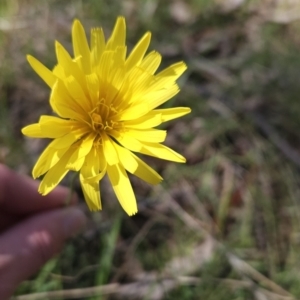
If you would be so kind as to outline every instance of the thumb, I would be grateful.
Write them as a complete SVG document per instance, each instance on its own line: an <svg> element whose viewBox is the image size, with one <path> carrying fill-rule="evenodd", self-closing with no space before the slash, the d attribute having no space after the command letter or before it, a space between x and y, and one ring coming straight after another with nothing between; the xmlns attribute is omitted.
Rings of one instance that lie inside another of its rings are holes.
<svg viewBox="0 0 300 300"><path fill-rule="evenodd" d="M56 254L61 251L65 240L76 234L82 228L85 223L86 219L82 211L74 207L69 208L59 209L39 214L26 220L0 235L0 294L4 299L12 294L19 283L26 279L35 273L52 257Z"/></svg>

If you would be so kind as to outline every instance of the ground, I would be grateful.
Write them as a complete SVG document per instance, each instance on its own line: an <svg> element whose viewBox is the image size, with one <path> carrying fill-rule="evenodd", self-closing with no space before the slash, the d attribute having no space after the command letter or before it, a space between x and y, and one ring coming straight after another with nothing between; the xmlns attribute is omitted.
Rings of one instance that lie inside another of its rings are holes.
<svg viewBox="0 0 300 300"><path fill-rule="evenodd" d="M79 203L89 216L88 226L82 234L68 243L62 253L50 262L33 278L23 283L16 292L16 299L75 299L107 299L181 299L241 300L248 299L300 299L300 133L300 54L300 6L298 1L286 0L237 1L229 0L155 0L151 1L57 0L42 1L34 0L0 0L0 161L21 173L30 174L35 161L48 142L43 140L29 140L19 132L23 126L37 121L40 115L52 113L48 102L49 90L27 63L25 54L31 54L51 68L55 65L54 40L59 40L67 49L71 49L70 29L74 18L80 19L88 31L91 27L102 26L108 37L117 16L125 16L128 29L127 39L129 50L147 30L152 32L151 48L161 52L164 66L184 59L189 69L180 80L181 92L165 106L190 106L193 113L180 119L167 123L168 136L166 144L187 157L187 164L178 164L145 158L165 179L161 185L152 187L133 177L132 181L138 200L139 214L130 218L121 210L107 180L102 181L103 211L89 213L83 200ZM75 180L74 187L82 198L79 185ZM71 184L68 177L62 184Z"/></svg>

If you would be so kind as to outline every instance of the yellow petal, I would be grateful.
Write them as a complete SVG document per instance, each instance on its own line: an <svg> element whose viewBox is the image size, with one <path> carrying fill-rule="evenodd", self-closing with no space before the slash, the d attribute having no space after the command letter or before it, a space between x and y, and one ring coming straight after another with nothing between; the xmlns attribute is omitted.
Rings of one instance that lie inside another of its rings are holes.
<svg viewBox="0 0 300 300"><path fill-rule="evenodd" d="M51 71L36 59L33 57L29 55L27 55L27 59L29 63L31 66L35 71L46 83L51 89L55 83L57 78L53 74Z"/></svg>
<svg viewBox="0 0 300 300"><path fill-rule="evenodd" d="M126 148L131 150L132 151L138 152L140 151L142 147L142 143L136 139L123 133L118 132L113 130L111 130L110 133L111 136L117 140L117 142L118 142Z"/></svg>
<svg viewBox="0 0 300 300"><path fill-rule="evenodd" d="M91 211L97 211L102 209L101 202L100 189L99 182L89 182L85 181L81 173L80 176L80 181L84 196L86 202L88 206Z"/></svg>
<svg viewBox="0 0 300 300"><path fill-rule="evenodd" d="M105 175L107 171L107 165L106 163L106 167L96 175L94 176L83 178L83 182L86 183L93 183L97 182L98 183Z"/></svg>
<svg viewBox="0 0 300 300"><path fill-rule="evenodd" d="M119 67L113 69L113 72L111 72L111 76L109 77L109 81L110 83L107 90L105 91L106 93L106 100L108 105L113 104L115 107L116 105L124 100L122 96L123 96L120 90L123 85L124 81L124 79L126 76L125 68L121 65L119 65ZM121 108L118 107L119 111ZM118 100L118 95L120 96Z"/></svg>
<svg viewBox="0 0 300 300"><path fill-rule="evenodd" d="M83 27L79 20L75 20L73 24L72 31L72 38L74 54L75 58L77 57L81 57L80 62L81 67L83 72L86 74L90 74L91 70L90 55L90 51L86 37L86 35Z"/></svg>
<svg viewBox="0 0 300 300"><path fill-rule="evenodd" d="M69 147L81 137L84 133L84 132L85 131L79 132L72 131L67 134L61 137L57 138L51 142L51 147L55 149L62 149L68 147Z"/></svg>
<svg viewBox="0 0 300 300"><path fill-rule="evenodd" d="M148 87L154 79L153 75L149 74L139 67L135 67L127 74L122 83L119 94L123 96L118 98L114 103L118 108L120 112L125 110L135 105L141 104L145 105L145 101L141 101L145 94L145 87Z"/></svg>
<svg viewBox="0 0 300 300"><path fill-rule="evenodd" d="M99 99L99 87L100 85L99 80L96 74L94 73L90 73L92 74L86 75L86 81L89 94L91 100L93 105L96 106Z"/></svg>
<svg viewBox="0 0 300 300"><path fill-rule="evenodd" d="M124 122L124 126L129 129L133 128L133 129L146 129L157 126L164 122L180 117L190 112L191 110L190 108L182 107L177 107L175 108L165 109L161 109L153 110L148 113L142 117L137 119L126 121ZM129 131L129 135L133 137L142 141L146 141L150 142L150 138L147 141L148 135L146 134L140 138L136 135L132 134L131 135ZM161 140L160 142L162 142L164 138L161 135ZM156 141L152 140L152 142L159 142L159 138ZM140 133L144 132L141 130ZM135 151L140 151L138 150L132 150ZM155 134L154 131L153 134Z"/></svg>
<svg viewBox="0 0 300 300"><path fill-rule="evenodd" d="M89 209L93 211L101 209L101 198L100 194L99 181L94 180L92 181L86 180L89 178L93 178L99 173L100 163L101 158L98 153L94 146L86 157L83 165L80 172L80 181L83 191L85 199L88 205Z"/></svg>
<svg viewBox="0 0 300 300"><path fill-rule="evenodd" d="M24 135L35 138L43 138L45 137L42 132L40 126L40 124L36 123L34 124L32 124L25 127L21 130Z"/></svg>
<svg viewBox="0 0 300 300"><path fill-rule="evenodd" d="M69 147L58 149L52 148L51 145L53 142L48 145L48 146L39 157L32 171L32 175L35 180L37 178L44 174L58 162L66 152L69 148Z"/></svg>
<svg viewBox="0 0 300 300"><path fill-rule="evenodd" d="M145 181L151 184L157 184L161 182L162 181L162 177L155 171L130 151L116 144L114 144L118 153L120 161L126 170Z"/></svg>
<svg viewBox="0 0 300 300"><path fill-rule="evenodd" d="M158 52L154 51L152 51L144 58L140 65L140 67L147 71L148 73L153 74L155 73L159 66L161 62L161 56Z"/></svg>
<svg viewBox="0 0 300 300"><path fill-rule="evenodd" d="M64 72L63 72L65 76L60 75L60 78L65 78L70 76L75 77L77 81L81 83L82 88L84 89L85 85L85 79L84 75L80 69L80 68L76 62L74 61L66 50L60 43L56 41L55 45L56 49L56 54L59 65L63 68Z"/></svg>
<svg viewBox="0 0 300 300"><path fill-rule="evenodd" d="M180 162L182 163L186 161L184 157L178 153L171 149L163 145L157 143L153 143L141 142L134 138L130 136L123 133L118 133L114 131L111 131L111 135L123 146L128 149L135 152L139 152L147 155L156 157L162 159L173 161Z"/></svg>
<svg viewBox="0 0 300 300"><path fill-rule="evenodd" d="M68 163L67 166L70 170L79 171L81 168L85 160L85 157L90 153L95 137L95 133L92 133L82 140L70 158Z"/></svg>
<svg viewBox="0 0 300 300"><path fill-rule="evenodd" d="M123 46L119 46L115 49L113 58L114 62L114 64L116 67L120 67L124 65L125 65L125 63L127 47L125 45Z"/></svg>
<svg viewBox="0 0 300 300"><path fill-rule="evenodd" d="M151 113L155 111L152 111L139 118L133 120L125 121L124 122L124 127L129 128L143 129L147 129L160 125L162 122L162 118L161 113L157 112L155 113Z"/></svg>
<svg viewBox="0 0 300 300"><path fill-rule="evenodd" d="M133 66L139 65L143 58L149 46L151 38L151 33L149 32L147 32L136 45L131 52L129 56L126 61L125 66L126 66L126 70L129 71L131 70Z"/></svg>
<svg viewBox="0 0 300 300"><path fill-rule="evenodd" d="M101 158L98 153L96 148L94 147L92 147L90 151L87 155L84 163L81 170L81 173L84 179L96 176L99 172L100 168L100 160Z"/></svg>
<svg viewBox="0 0 300 300"><path fill-rule="evenodd" d="M145 92L148 88L152 84L154 80L154 76L144 71L142 68L138 67L134 67L131 71L129 75L129 76L125 79L129 81L130 90L132 94L131 96L130 94L130 99L126 99L129 104L133 103L139 100L141 100L141 96L145 96Z"/></svg>
<svg viewBox="0 0 300 300"><path fill-rule="evenodd" d="M83 111L87 113L88 112L92 110L92 104L89 100L82 87L73 76L69 76L65 81L65 85L73 101L73 102L77 103L77 105L81 107Z"/></svg>
<svg viewBox="0 0 300 300"><path fill-rule="evenodd" d="M125 134L130 136L140 141L143 141L151 143L159 143L164 141L166 137L167 132L165 130L153 129L145 130L131 129L127 129Z"/></svg>
<svg viewBox="0 0 300 300"><path fill-rule="evenodd" d="M125 18L123 17L118 17L111 36L108 41L106 46L106 50L115 50L117 47L126 45L125 44L126 33L126 29Z"/></svg>
<svg viewBox="0 0 300 300"><path fill-rule="evenodd" d="M113 58L114 52L112 51L106 51L108 50L104 51L100 59L100 61L97 69L97 73L100 79L101 78L104 82L107 81L108 81L108 75L111 74L111 66L113 62Z"/></svg>
<svg viewBox="0 0 300 300"><path fill-rule="evenodd" d="M174 107L176 108L160 109L153 110L147 115L152 116L156 116L157 114L161 115L162 122L165 122L174 119L178 118L191 112L191 109L187 107Z"/></svg>
<svg viewBox="0 0 300 300"><path fill-rule="evenodd" d="M105 39L104 34L102 28L93 28L91 31L91 55L92 67L94 68L99 64L102 54L105 49Z"/></svg>
<svg viewBox="0 0 300 300"><path fill-rule="evenodd" d="M38 160L33 170L33 177L36 178L47 172L51 168L58 162L70 147L73 143L80 139L81 136L86 133L81 128L70 132L62 137L54 139L48 146L41 155Z"/></svg>
<svg viewBox="0 0 300 300"><path fill-rule="evenodd" d="M67 173L69 171L66 166L70 157L73 153L74 149L70 148L68 150L63 156L47 173L44 177L40 184L39 188L39 192L43 195L46 195L54 189L59 183Z"/></svg>
<svg viewBox="0 0 300 300"><path fill-rule="evenodd" d="M182 75L183 73L187 68L186 64L183 62L178 62L174 64L161 71L161 72L156 75L156 78L169 77L174 81Z"/></svg>
<svg viewBox="0 0 300 300"><path fill-rule="evenodd" d="M65 70L61 65L57 64L53 69L53 71L52 71L55 76L59 79L64 80L66 77Z"/></svg>
<svg viewBox="0 0 300 300"><path fill-rule="evenodd" d="M176 95L179 91L179 87L175 84L173 86L167 89L164 89L153 92L149 92L145 97L140 100L142 100L147 102L149 109L150 110L151 110L161 105Z"/></svg>
<svg viewBox="0 0 300 300"><path fill-rule="evenodd" d="M58 81L57 81L52 90L50 97L50 103L53 109L60 117L68 119L72 119L77 120L89 122L89 117L87 112L82 109L82 107L77 104L71 97L63 83L64 82Z"/></svg>
<svg viewBox="0 0 300 300"><path fill-rule="evenodd" d="M118 199L121 205L125 211L129 216L131 216L137 213L137 205L135 196L133 192L131 184L124 168L119 164L115 164L117 165L109 166L108 164L107 171L108 175L113 188Z"/></svg>
<svg viewBox="0 0 300 300"><path fill-rule="evenodd" d="M156 77L154 79L149 86L145 87L145 91L146 93L151 92L155 92L163 90L167 90L171 88L173 86L177 86L177 85L173 79L169 77L164 77L160 78Z"/></svg>
<svg viewBox="0 0 300 300"><path fill-rule="evenodd" d="M41 131L44 137L51 138L58 138L63 136L70 132L72 129L73 124L74 126L74 121L67 120L59 118L52 116L41 116L39 122Z"/></svg>
<svg viewBox="0 0 300 300"><path fill-rule="evenodd" d="M147 103L141 103L137 105L134 105L122 111L114 116L115 119L121 121L123 121L135 119L144 115L149 111L149 107Z"/></svg>
<svg viewBox="0 0 300 300"><path fill-rule="evenodd" d="M144 142L142 147L140 151L139 152L147 155L156 157L162 159L173 161L181 163L184 163L186 160L183 156L173 150L169 148L164 145L158 144L152 143L154 144Z"/></svg>
<svg viewBox="0 0 300 300"><path fill-rule="evenodd" d="M102 136L103 150L104 156L108 164L111 165L117 164L119 161L117 153L113 145L114 142L111 139L104 131L101 136Z"/></svg>
<svg viewBox="0 0 300 300"><path fill-rule="evenodd" d="M98 174L94 176L88 177L83 178L83 182L88 183L93 183L97 182L98 183L105 175L107 171L107 163L105 167L105 168L101 170Z"/></svg>
<svg viewBox="0 0 300 300"><path fill-rule="evenodd" d="M104 155L102 149L93 147L87 157L82 169L81 168L81 172L83 175L83 182L87 183L98 182L103 178L106 173L107 167L107 163L104 157ZM87 172L84 168L88 168Z"/></svg>

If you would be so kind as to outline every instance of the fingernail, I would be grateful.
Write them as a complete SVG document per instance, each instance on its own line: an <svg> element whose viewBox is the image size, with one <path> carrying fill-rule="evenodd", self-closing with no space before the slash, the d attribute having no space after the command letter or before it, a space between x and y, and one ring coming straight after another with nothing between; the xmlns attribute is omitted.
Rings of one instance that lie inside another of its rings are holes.
<svg viewBox="0 0 300 300"><path fill-rule="evenodd" d="M82 229L86 223L86 218L83 212L79 209L74 207L71 207L66 209L64 221L64 228L63 228L65 235L66 238L69 238L79 233Z"/></svg>

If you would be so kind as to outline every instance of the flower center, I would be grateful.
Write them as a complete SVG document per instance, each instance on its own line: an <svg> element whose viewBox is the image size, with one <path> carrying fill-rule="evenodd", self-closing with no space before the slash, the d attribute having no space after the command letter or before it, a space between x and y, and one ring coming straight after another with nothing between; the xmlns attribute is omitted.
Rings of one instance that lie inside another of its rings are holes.
<svg viewBox="0 0 300 300"><path fill-rule="evenodd" d="M109 131L116 128L119 124L119 122L116 122L112 120L113 117L117 112L113 105L108 105L105 103L105 99L101 99L97 104L95 108L89 113L90 119L91 117L91 125L94 131L98 133L101 137L101 132L104 131Z"/></svg>

